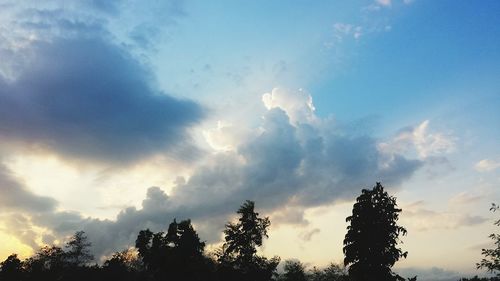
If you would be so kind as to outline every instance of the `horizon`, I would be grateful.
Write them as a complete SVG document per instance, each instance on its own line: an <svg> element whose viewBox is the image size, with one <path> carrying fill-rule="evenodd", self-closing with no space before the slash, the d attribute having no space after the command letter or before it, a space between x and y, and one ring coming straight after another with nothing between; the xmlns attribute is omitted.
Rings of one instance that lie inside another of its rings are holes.
<svg viewBox="0 0 500 281"><path fill-rule="evenodd" d="M46 244L60 245L80 229L87 234L97 260L132 246L140 229L165 230L173 219L191 219L198 234L211 251L221 244L224 224L234 218L236 209L246 200L253 200L260 215L270 217L271 225L262 252L267 257L278 255L282 260L297 259L310 266L325 266L332 262L342 264L346 219L362 189L371 188L380 181L402 210L398 223L409 231L399 246L409 255L395 264L395 270L423 277L418 280L449 280L487 273L476 269L483 248L494 247L488 235L495 232L497 215L489 210L492 203L500 203L500 27L500 1L438 1L412 0L306 1L166 1L24 1L0 0L0 242L0 260L15 252L25 259Z"/></svg>

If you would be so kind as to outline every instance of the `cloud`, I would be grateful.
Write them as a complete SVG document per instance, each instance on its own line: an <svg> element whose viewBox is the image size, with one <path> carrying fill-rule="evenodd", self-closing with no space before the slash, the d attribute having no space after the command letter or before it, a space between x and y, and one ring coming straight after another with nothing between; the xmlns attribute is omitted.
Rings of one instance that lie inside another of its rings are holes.
<svg viewBox="0 0 500 281"><path fill-rule="evenodd" d="M309 123L314 122L316 118L314 114L315 110L312 99L311 95L302 89L297 90L299 91L287 92L286 90L279 88L275 88L269 93L265 93L262 97L262 101L265 107L269 110L275 108L280 108L285 111L290 120L293 124L297 124L299 122L305 122Z"/></svg>
<svg viewBox="0 0 500 281"><path fill-rule="evenodd" d="M389 190L394 190L424 164L422 160L409 158L397 151L380 149L380 140L365 134L354 134L330 118L321 118L314 115L312 102L308 94L275 89L264 98L267 110L257 127L243 123L239 126L250 126L248 137L229 150L215 150L205 156L186 178L179 177L168 196L162 189L155 187L149 189L140 209L132 207L123 209L114 220L102 220L94 218L85 218L78 213L66 212L54 212L32 216L32 223L48 230L58 238L80 229L86 231L94 246L97 257L132 245L139 230L147 228L157 231L164 229L173 218L191 218L202 238L210 243L220 241L224 223L232 217L235 211L244 200L254 200L261 215L273 217L273 224L290 224L307 225L303 212L308 208L353 199L361 189L373 186L376 181L382 181ZM309 239L312 234L303 236Z"/></svg>
<svg viewBox="0 0 500 281"><path fill-rule="evenodd" d="M448 210L439 212L429 209L425 207L425 202L419 201L403 207L405 225L412 227L418 231L424 231L440 229L457 229L463 227L468 227L478 225L488 221L488 219L482 216Z"/></svg>
<svg viewBox="0 0 500 281"><path fill-rule="evenodd" d="M305 241L310 241L314 235L318 234L322 231L318 228L315 228L309 231L303 232L300 234L300 238Z"/></svg>
<svg viewBox="0 0 500 281"><path fill-rule="evenodd" d="M414 153L421 159L433 159L434 157L453 152L455 148L456 138L450 134L447 134L439 132L429 132L429 127L430 121L426 120L416 126L412 126L402 129L394 138L387 142L383 142L379 144L381 150L394 153Z"/></svg>
<svg viewBox="0 0 500 281"><path fill-rule="evenodd" d="M472 194L469 192L462 192L454 196L449 200L449 204L458 206L467 204L471 204L479 201L485 197L483 194Z"/></svg>
<svg viewBox="0 0 500 281"><path fill-rule="evenodd" d="M334 26L334 36L337 41L338 42L342 42L345 37L351 37L357 40L358 39L363 35L363 27L359 25L348 24L344 23L335 23Z"/></svg>
<svg viewBox="0 0 500 281"><path fill-rule="evenodd" d="M43 212L50 212L55 210L57 203L55 200L49 197L36 195L30 191L15 178L7 168L0 164L0 210L4 212L9 211Z"/></svg>
<svg viewBox="0 0 500 281"><path fill-rule="evenodd" d="M149 71L121 48L100 38L86 39L58 39L51 42L38 42L33 45L33 57L23 66L21 74L13 81L0 80L0 139L4 142L17 143L22 146L34 146L56 152L64 156L79 159L90 159L117 163L133 161L152 154L182 149L186 144L186 130L202 118L204 109L192 101L177 99L162 92L153 87L154 79Z"/></svg>
<svg viewBox="0 0 500 281"><path fill-rule="evenodd" d="M500 168L500 161L498 161L487 159L483 159L476 163L474 167L478 172L490 172Z"/></svg>
<svg viewBox="0 0 500 281"><path fill-rule="evenodd" d="M5 28L5 32L1 32L5 40L0 45L13 42L16 46L21 41L33 38L40 40L48 40L52 38L63 37L94 36L98 33L108 37L120 44L126 45L129 49L144 56L145 49L153 50L157 43L168 37L169 30L182 18L186 16L184 8L184 1L180 0L152 1L144 1L134 0L128 1L80 0L63 3L53 0L45 1L11 1L6 3L3 8L4 13L0 21Z"/></svg>

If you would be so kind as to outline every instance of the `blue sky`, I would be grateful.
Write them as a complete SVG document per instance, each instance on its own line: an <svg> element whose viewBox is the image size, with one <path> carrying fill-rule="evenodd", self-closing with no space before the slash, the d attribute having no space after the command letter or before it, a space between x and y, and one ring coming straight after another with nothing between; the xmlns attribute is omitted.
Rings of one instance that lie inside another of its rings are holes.
<svg viewBox="0 0 500 281"><path fill-rule="evenodd" d="M0 0L0 238L8 242L0 246L0 255L5 256L16 250L26 257L44 243L62 243L67 236L80 229L86 230L98 257L130 246L140 228L163 229L172 218L191 217L202 238L215 248L220 241L222 227L243 200L254 199L262 214L270 215L273 225L263 253L320 265L342 261L342 240L353 201L361 189L382 181L404 210L400 220L410 233L404 240L410 257L398 265L400 272L419 273L419 280L455 280L459 275L483 274L475 269L481 249L488 246L494 215L488 212L489 205L500 200L500 54L499 1L368 0L364 1L72 1L23 1Z"/></svg>

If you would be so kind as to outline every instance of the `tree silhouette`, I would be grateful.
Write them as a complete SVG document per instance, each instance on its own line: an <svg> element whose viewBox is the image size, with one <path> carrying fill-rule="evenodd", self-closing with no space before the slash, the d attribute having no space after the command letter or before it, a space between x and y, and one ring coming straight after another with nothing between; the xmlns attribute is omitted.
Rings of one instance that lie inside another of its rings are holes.
<svg viewBox="0 0 500 281"><path fill-rule="evenodd" d="M347 273L345 268L333 263L330 263L326 268L322 269L321 270L315 267L314 267L309 275L308 281L347 281L348 279Z"/></svg>
<svg viewBox="0 0 500 281"><path fill-rule="evenodd" d="M345 219L351 224L347 227L348 232L345 236L343 251L345 255L344 264L349 267L348 271L351 278L355 281L405 280L392 272L391 267L402 257L406 258L408 252L403 252L397 246L400 234L405 235L406 229L396 224L401 209L397 208L396 202L396 198L388 195L384 190L382 185L377 182L375 187L371 190L363 189L361 194L357 199L353 207L352 215Z"/></svg>
<svg viewBox="0 0 500 281"><path fill-rule="evenodd" d="M223 279L234 280L256 280L263 281L271 279L279 262L279 258L275 257L269 260L266 258L257 255L257 247L262 247L263 239L268 237L267 233L267 229L270 225L269 217L259 218L258 214L254 209L254 202L247 200L239 209L237 212L240 216L237 223L227 223L224 231L225 239L222 251L219 256L219 261L221 265Z"/></svg>
<svg viewBox="0 0 500 281"><path fill-rule="evenodd" d="M305 266L299 261L298 261L289 260L285 261L284 269L284 273L280 276L280 281L306 281L307 279L306 273L305 270Z"/></svg>
<svg viewBox="0 0 500 281"><path fill-rule="evenodd" d="M500 277L500 234L493 233L488 236L495 242L496 248L490 249L482 249L482 255L486 257L482 259L481 262L477 263L477 269L483 268L487 268L488 272L495 273L497 277ZM494 212L500 209L500 206L496 205L497 204L492 204L491 211ZM500 219L494 222L495 226L500 226Z"/></svg>
<svg viewBox="0 0 500 281"><path fill-rule="evenodd" d="M136 243L136 247L141 258L147 270L153 278L161 279L186 280L200 280L207 277L208 270L205 257L203 255L205 243L201 241L193 227L190 220L184 220L178 223L175 219L169 226L167 233L162 232L154 233L148 229L140 231Z"/></svg>
<svg viewBox="0 0 500 281"><path fill-rule="evenodd" d="M131 248L123 251L114 253L111 258L105 261L102 268L103 274L103 279L108 280L143 280L140 277L141 265L139 261L135 252Z"/></svg>
<svg viewBox="0 0 500 281"><path fill-rule="evenodd" d="M74 234L66 244L65 248L67 249L65 256L68 263L72 266L82 266L87 264L94 259L94 258L90 251L91 243L89 242L87 237L83 231L79 231Z"/></svg>
<svg viewBox="0 0 500 281"><path fill-rule="evenodd" d="M26 272L31 279L42 280L59 280L63 278L64 269L65 265L65 254L63 250L59 247L55 246L44 246L32 257L28 258L24 263L25 268Z"/></svg>
<svg viewBox="0 0 500 281"><path fill-rule="evenodd" d="M22 263L17 256L17 254L11 254L13 255L8 256L6 260L1 263L0 264L1 268L0 275L0 280L13 281L17 280L21 280L22 276Z"/></svg>

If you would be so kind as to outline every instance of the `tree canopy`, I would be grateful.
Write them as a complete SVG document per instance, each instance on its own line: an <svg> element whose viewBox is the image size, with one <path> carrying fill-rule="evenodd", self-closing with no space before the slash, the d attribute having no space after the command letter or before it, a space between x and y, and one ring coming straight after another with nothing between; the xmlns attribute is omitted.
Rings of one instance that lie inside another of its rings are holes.
<svg viewBox="0 0 500 281"><path fill-rule="evenodd" d="M275 257L270 260L264 257L257 255L257 247L262 247L263 239L268 237L267 233L267 229L270 225L270 221L268 217L260 218L258 213L254 209L255 205L253 201L248 200L236 211L240 216L236 223L228 222L224 231L225 242L218 260L221 264L222 272L222 276L228 280L233 280L236 278L239 280L260 281L271 280L279 262L279 258Z"/></svg>
<svg viewBox="0 0 500 281"><path fill-rule="evenodd" d="M401 280L402 278L392 272L391 268L401 257L406 258L407 254L397 247L400 234L405 235L407 231L404 227L397 225L397 222L401 209L397 208L396 198L391 196L386 192L381 184L377 182L375 187L371 190L363 189L360 196L357 198L352 211L352 215L345 219L351 224L347 227L347 234L345 235L343 251L345 255L344 264L349 267L349 275L354 281Z"/></svg>

